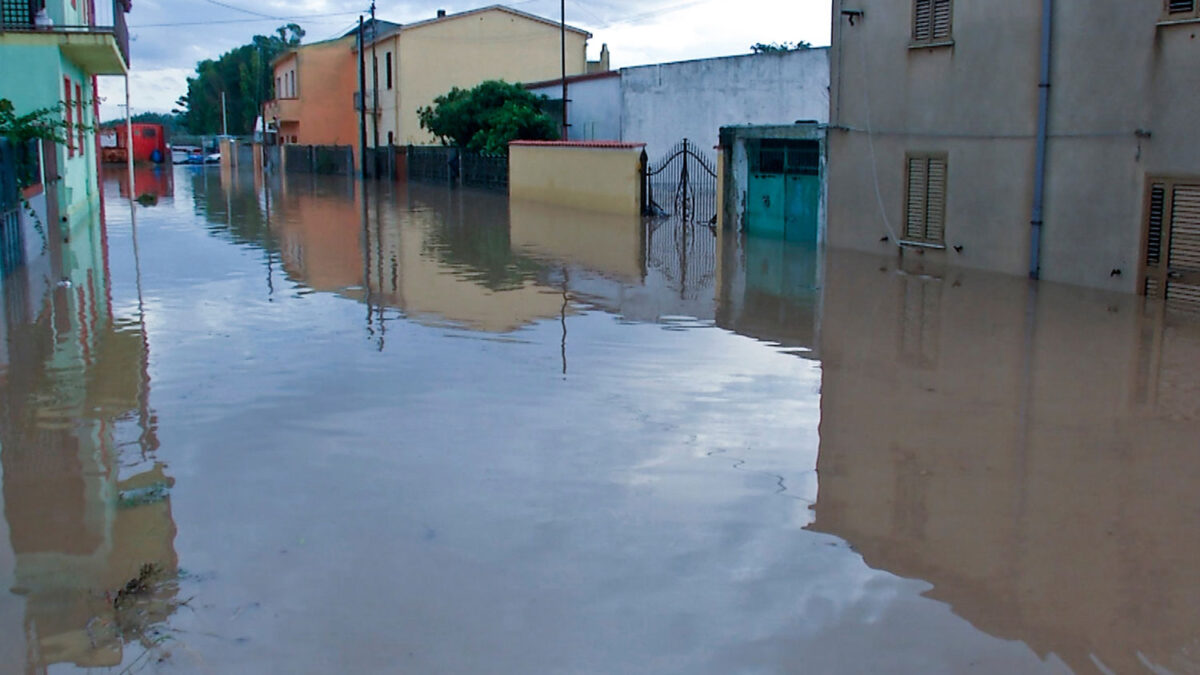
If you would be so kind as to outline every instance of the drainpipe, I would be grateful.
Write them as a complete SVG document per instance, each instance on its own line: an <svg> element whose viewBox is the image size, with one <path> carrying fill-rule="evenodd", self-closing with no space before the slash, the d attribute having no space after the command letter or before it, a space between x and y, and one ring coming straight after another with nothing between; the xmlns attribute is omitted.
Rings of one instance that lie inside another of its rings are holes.
<svg viewBox="0 0 1200 675"><path fill-rule="evenodd" d="M1044 220L1044 211L1048 133L1049 99L1051 82L1052 26L1053 0L1043 0L1042 13L1042 32L1040 66L1038 123L1034 185L1034 195L1031 219L1031 247L1029 277L1036 280L1040 278L1042 232Z"/></svg>

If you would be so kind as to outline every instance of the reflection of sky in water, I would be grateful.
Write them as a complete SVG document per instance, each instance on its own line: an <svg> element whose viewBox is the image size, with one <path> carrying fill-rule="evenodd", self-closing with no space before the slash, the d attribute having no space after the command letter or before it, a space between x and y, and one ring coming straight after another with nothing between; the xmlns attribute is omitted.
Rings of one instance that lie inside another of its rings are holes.
<svg viewBox="0 0 1200 675"><path fill-rule="evenodd" d="M927 358L963 369L952 299L914 299L878 261L835 257L826 272L811 252L755 240L673 250L632 223L594 222L620 244L600 253L559 214L511 207L501 198L414 187L384 194L364 236L352 181L296 178L266 201L245 175L236 190L223 191L219 170L180 169L171 197L137 211L150 388L161 459L175 483L169 495L184 596L197 599L169 620L179 644L169 661L177 669L409 672L1067 672L1058 651L1098 638L1002 622L989 634L987 612L1006 618L1010 575L981 573L968 598L943 580L975 573L916 535L905 540L888 527L948 521L947 545L971 549L972 528L997 526L969 510L956 513L934 498L912 519L908 474L874 479L876 449L897 421L886 412L920 375L885 365L914 353L935 390L948 376ZM110 200L109 252L115 316L137 316L127 210ZM1006 322L1006 282L965 276L964 303L987 304ZM1018 412L1007 398L972 410L982 435ZM22 596L5 596L0 615L20 635ZM996 369L1020 379L1021 352L994 351ZM914 463L943 461L925 437L912 432ZM936 329L905 330L915 311L937 314ZM1121 299L1108 333L1119 333L1132 304ZM1176 519L1162 526L1182 538L1196 521ZM963 485L986 493L994 484L965 472ZM1171 581L1194 595L1195 575L1176 572ZM921 582L892 575L903 569L938 574ZM1045 547L1048 539L998 537L1001 542Z"/></svg>

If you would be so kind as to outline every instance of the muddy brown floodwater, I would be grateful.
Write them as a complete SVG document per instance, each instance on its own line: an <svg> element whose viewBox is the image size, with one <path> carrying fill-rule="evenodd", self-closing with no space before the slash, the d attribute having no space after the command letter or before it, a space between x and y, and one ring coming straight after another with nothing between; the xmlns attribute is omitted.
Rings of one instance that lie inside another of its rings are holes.
<svg viewBox="0 0 1200 675"><path fill-rule="evenodd" d="M104 227L67 245L66 285L28 268L4 279L0 371L0 669L5 672L328 673L1200 673L1200 320L1186 308L973 272L758 240L516 204L494 194L404 184L364 196L352 180L296 176L264 187L251 176L182 166L172 173L138 172L136 193L157 192L157 204L130 206L120 172L106 175Z"/></svg>

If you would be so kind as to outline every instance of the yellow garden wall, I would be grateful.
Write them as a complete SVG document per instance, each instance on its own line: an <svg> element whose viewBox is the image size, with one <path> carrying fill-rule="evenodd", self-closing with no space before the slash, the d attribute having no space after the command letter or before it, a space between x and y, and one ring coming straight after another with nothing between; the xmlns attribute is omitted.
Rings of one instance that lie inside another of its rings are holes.
<svg viewBox="0 0 1200 675"><path fill-rule="evenodd" d="M597 212L636 216L642 213L641 178L640 167L644 144L602 142L514 141L509 148L509 192L512 199L538 202Z"/></svg>

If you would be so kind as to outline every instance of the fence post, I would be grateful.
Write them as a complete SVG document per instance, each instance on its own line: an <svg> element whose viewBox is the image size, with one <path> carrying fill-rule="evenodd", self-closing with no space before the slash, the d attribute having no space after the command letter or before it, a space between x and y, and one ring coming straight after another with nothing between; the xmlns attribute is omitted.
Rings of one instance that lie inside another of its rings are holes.
<svg viewBox="0 0 1200 675"><path fill-rule="evenodd" d="M640 156L639 163L640 187L640 210L643 215L650 215L649 210L648 187L648 157L647 152L643 149Z"/></svg>

